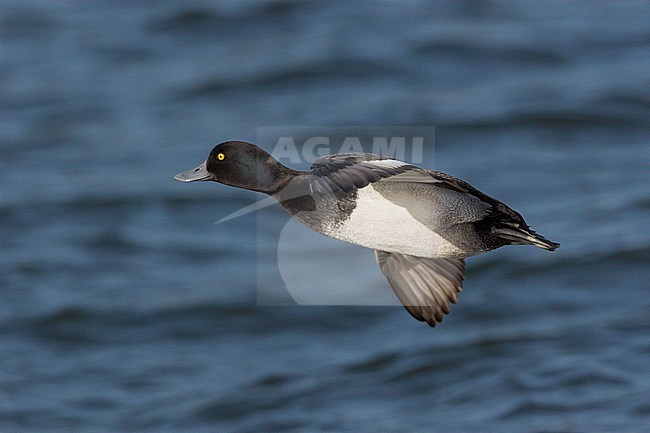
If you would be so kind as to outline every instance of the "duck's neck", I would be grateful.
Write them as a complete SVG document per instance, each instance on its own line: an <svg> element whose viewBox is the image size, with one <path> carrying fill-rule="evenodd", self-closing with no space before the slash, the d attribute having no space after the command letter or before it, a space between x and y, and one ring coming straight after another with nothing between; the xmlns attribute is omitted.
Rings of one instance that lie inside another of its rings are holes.
<svg viewBox="0 0 650 433"><path fill-rule="evenodd" d="M308 172L294 171L293 169L290 176L284 176L288 181L278 184L279 187L273 192L268 192L266 193L276 198L281 203L285 201L308 195L311 195L308 178Z"/></svg>
<svg viewBox="0 0 650 433"><path fill-rule="evenodd" d="M309 223L309 219L302 218L308 216L310 212L316 210L317 206L309 184L309 174L305 172L294 172L294 176L275 193L271 194L289 214L295 216L304 223L313 228Z"/></svg>
<svg viewBox="0 0 650 433"><path fill-rule="evenodd" d="M258 165L254 177L246 188L255 191L264 193L270 195L275 196L283 191L298 175L302 174L302 172L291 169L282 164L269 155L269 159L267 163Z"/></svg>
<svg viewBox="0 0 650 433"><path fill-rule="evenodd" d="M295 179L302 174L302 172L291 169L278 163L281 168L278 170L273 170L270 179L271 179L270 183L262 185L257 191L262 192L271 196L286 195L286 190L290 185L294 183Z"/></svg>

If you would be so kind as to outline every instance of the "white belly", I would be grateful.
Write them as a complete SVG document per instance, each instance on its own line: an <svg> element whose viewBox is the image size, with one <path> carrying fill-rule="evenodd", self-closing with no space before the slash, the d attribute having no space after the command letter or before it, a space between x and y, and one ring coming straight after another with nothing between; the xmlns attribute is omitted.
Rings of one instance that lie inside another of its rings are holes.
<svg viewBox="0 0 650 433"><path fill-rule="evenodd" d="M342 240L365 247L379 250L423 257L463 257L463 251L413 217L413 215L403 207L387 199L375 190L372 185L358 191L357 204L349 218L341 223L324 228L324 234Z"/></svg>

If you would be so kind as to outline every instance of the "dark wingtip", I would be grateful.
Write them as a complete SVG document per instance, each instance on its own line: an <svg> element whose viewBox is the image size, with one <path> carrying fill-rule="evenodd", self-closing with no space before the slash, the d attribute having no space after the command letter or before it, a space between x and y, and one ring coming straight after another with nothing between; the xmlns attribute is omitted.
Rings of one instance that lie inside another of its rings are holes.
<svg viewBox="0 0 650 433"><path fill-rule="evenodd" d="M548 251L554 251L561 246L560 245L559 243L552 242L542 238L543 239L535 239L535 241L528 243L530 244L538 247Z"/></svg>
<svg viewBox="0 0 650 433"><path fill-rule="evenodd" d="M499 227L493 230L500 238L507 240L510 244L529 245L533 245L549 251L553 251L560 247L559 243L552 242L528 227L524 228L518 227L507 227Z"/></svg>
<svg viewBox="0 0 650 433"><path fill-rule="evenodd" d="M533 245L537 246L543 249L550 251L554 251L561 246L560 245L559 243L553 242L535 233L536 242L533 242Z"/></svg>
<svg viewBox="0 0 650 433"><path fill-rule="evenodd" d="M550 251L554 251L561 246L559 245L561 244L557 243L551 242L551 247L547 249Z"/></svg>

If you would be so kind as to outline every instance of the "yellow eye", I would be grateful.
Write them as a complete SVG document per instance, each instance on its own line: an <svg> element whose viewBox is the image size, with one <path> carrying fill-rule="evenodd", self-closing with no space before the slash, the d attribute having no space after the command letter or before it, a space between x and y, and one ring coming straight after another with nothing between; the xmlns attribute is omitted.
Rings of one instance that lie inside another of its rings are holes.
<svg viewBox="0 0 650 433"><path fill-rule="evenodd" d="M217 156L217 158L220 162L221 161L225 159L225 155L223 153L219 153Z"/></svg>

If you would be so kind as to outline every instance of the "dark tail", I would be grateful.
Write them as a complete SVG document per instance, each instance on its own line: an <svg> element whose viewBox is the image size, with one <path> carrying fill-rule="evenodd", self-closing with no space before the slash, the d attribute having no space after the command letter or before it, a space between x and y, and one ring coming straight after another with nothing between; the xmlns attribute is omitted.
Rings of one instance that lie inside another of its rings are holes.
<svg viewBox="0 0 650 433"><path fill-rule="evenodd" d="M493 229L493 233L502 239L507 240L510 244L525 245L533 245L546 250L553 251L558 248L561 244L550 241L529 228L524 228L509 224L498 228Z"/></svg>

